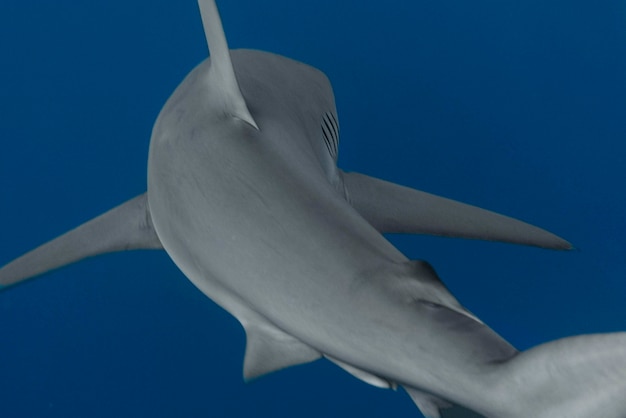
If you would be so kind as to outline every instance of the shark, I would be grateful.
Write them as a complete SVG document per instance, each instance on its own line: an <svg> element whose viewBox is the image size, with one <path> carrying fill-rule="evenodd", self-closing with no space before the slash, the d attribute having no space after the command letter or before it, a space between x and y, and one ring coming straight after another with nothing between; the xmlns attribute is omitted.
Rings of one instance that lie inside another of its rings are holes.
<svg viewBox="0 0 626 418"><path fill-rule="evenodd" d="M0 286L5 289L42 274L92 256L119 251L147 249L164 250L182 272L204 294L235 317L246 331L243 377L249 381L275 371L324 358L364 382L385 389L403 388L426 417L587 417L622 418L626 416L626 333L586 335L562 339L520 352L455 299L428 261L408 259L384 237L385 233L427 234L498 241L561 250L571 249L569 242L538 227L486 210L354 172L345 172L337 166L340 126L332 88L324 73L306 64L264 51L229 49L215 1L199 0L200 12L210 55L184 79L162 108L153 128L149 151L147 191L14 260L0 269Z"/></svg>

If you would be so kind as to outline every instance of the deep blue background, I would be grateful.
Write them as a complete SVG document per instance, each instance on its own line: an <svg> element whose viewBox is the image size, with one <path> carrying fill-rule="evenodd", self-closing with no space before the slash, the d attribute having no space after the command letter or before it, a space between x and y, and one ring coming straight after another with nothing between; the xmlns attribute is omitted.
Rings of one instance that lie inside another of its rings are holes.
<svg viewBox="0 0 626 418"><path fill-rule="evenodd" d="M626 192L623 188L626 169L626 7L623 1L527 0L522 2L402 0L380 2L356 0L277 1L229 0L219 4L230 45L278 52L323 69L334 85L342 131L340 165L512 215L550 229L575 243L577 251L557 252L500 244L412 236L391 238L409 257L429 260L461 301L520 349L572 334L626 330ZM133 252L90 259L0 294L0 416L5 417L419 417L408 396L371 388L324 361L280 372L247 385L240 378L245 335L237 322L194 289L163 252ZM87 2L2 0L0 12L0 264L143 191L151 126L161 106L186 73L208 54L195 1L95 0Z"/></svg>

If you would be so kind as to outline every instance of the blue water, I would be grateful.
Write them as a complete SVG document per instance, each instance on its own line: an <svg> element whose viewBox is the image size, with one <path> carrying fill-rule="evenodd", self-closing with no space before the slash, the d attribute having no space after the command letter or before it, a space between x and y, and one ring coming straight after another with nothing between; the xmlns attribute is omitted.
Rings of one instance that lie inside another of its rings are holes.
<svg viewBox="0 0 626 418"><path fill-rule="evenodd" d="M515 216L549 229L572 241L577 251L557 252L499 244L411 236L391 238L409 257L429 260L462 302L520 349L572 334L626 330L626 192L623 186L626 170L626 7L622 1L534 0L519 2L313 0L308 2L233 0L219 3L231 47L249 47L281 53L323 69L334 85L342 131L340 163L344 169L360 171ZM274 374L247 385L240 378L245 336L237 322L196 291L163 252L134 252L90 259L0 294L0 416L5 417L419 417L407 395L372 388L323 361ZM3 0L0 4L0 142L0 264L143 191L151 126L161 106L186 73L208 54L195 1L95 0L87 2Z"/></svg>

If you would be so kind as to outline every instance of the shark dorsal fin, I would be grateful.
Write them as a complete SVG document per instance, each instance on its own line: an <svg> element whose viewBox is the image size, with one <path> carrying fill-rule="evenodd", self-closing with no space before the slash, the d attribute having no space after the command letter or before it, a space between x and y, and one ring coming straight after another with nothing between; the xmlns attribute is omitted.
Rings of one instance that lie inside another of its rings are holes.
<svg viewBox="0 0 626 418"><path fill-rule="evenodd" d="M216 5L215 0L198 0L202 21L211 58L211 68L208 76L216 80L212 84L216 90L216 94L221 95L222 104L226 113L233 117L244 121L259 130L257 125L248 108L237 81L224 31L219 13Z"/></svg>

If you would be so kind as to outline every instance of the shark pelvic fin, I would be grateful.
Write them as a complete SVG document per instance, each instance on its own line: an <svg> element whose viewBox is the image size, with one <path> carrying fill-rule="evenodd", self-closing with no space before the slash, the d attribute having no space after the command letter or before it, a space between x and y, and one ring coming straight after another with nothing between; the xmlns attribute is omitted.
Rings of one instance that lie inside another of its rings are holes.
<svg viewBox="0 0 626 418"><path fill-rule="evenodd" d="M344 185L350 202L360 214L378 230L383 233L412 233L497 241L555 249L572 249L570 243L549 232L521 221L480 208L399 185L357 173L343 173Z"/></svg>
<svg viewBox="0 0 626 418"><path fill-rule="evenodd" d="M404 387L404 388L418 408L426 418L484 418L483 416L461 406L455 405L437 397L410 387Z"/></svg>
<svg viewBox="0 0 626 418"><path fill-rule="evenodd" d="M469 318L478 323L483 324L481 320L461 305L457 299L451 294L432 266L428 262L421 260L413 260L395 266L396 270L394 276L404 278L404 280L395 280L393 285L399 293L416 301L439 305L447 309ZM433 288L438 289L438 292L431 294L429 302L424 300L424 292L423 287L424 283L428 283Z"/></svg>
<svg viewBox="0 0 626 418"><path fill-rule="evenodd" d="M321 353L292 336L279 329L265 320L261 320L260 316L252 320L240 318L240 321L244 327L247 339L244 363L244 379L248 381L281 369L300 364L311 362L320 358Z"/></svg>
<svg viewBox="0 0 626 418"><path fill-rule="evenodd" d="M18 283L27 279L57 268L64 266L88 257L111 252L136 249L162 249L161 244L153 228L150 213L148 209L146 195L142 194L64 234L16 259L0 269L0 288Z"/></svg>
<svg viewBox="0 0 626 418"><path fill-rule="evenodd" d="M216 5L215 0L198 0L202 21L211 58L211 67L208 75L213 79L211 84L214 89L214 94L219 95L226 114L246 122L257 130L259 130L258 126L248 108L237 81L224 31L219 13Z"/></svg>
<svg viewBox="0 0 626 418"><path fill-rule="evenodd" d="M420 391L406 386L405 389L420 411L427 418L441 418L440 410L451 406L449 403L429 394Z"/></svg>
<svg viewBox="0 0 626 418"><path fill-rule="evenodd" d="M395 383L379 377L371 373L367 372L326 355L325 356L326 358L344 370L358 379L373 386L380 388L387 389L391 389L396 390L397 386Z"/></svg>

